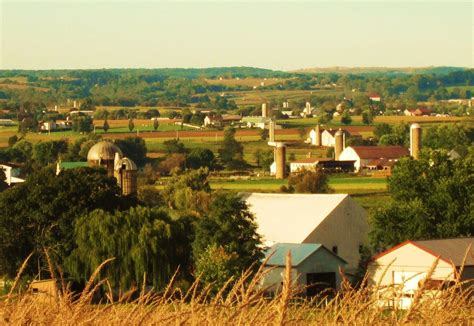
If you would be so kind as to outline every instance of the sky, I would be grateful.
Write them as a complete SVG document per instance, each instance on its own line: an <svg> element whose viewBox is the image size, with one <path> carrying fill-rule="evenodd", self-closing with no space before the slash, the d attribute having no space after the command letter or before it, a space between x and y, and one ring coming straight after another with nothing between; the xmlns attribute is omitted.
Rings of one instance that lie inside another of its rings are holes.
<svg viewBox="0 0 474 326"><path fill-rule="evenodd" d="M343 0L306 2L297 0L273 2L262 0L242 2L224 0L219 2L185 1L124 1L68 0L42 1L0 0L0 69L67 69L197 67L249 66L281 70L292 70L304 68L341 66L350 67L393 67L452 66L473 67L473 6L472 2L438 1L359 1Z"/></svg>

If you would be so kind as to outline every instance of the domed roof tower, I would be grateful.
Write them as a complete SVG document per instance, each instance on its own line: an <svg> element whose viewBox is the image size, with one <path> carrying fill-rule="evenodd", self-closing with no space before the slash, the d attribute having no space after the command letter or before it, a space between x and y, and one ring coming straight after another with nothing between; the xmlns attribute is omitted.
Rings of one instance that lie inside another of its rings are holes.
<svg viewBox="0 0 474 326"><path fill-rule="evenodd" d="M116 154L118 154L120 158L122 155L121 149L111 142L107 141L102 141L92 146L88 153L87 158L88 164L90 167L94 167L103 166L107 171L107 176L114 176L114 162Z"/></svg>
<svg viewBox="0 0 474 326"><path fill-rule="evenodd" d="M127 195L135 194L137 191L137 173L138 169L135 163L130 159L126 157L120 158L119 159L118 154L116 154L115 164L114 169L114 175L117 180L117 182L122 191L122 194Z"/></svg>

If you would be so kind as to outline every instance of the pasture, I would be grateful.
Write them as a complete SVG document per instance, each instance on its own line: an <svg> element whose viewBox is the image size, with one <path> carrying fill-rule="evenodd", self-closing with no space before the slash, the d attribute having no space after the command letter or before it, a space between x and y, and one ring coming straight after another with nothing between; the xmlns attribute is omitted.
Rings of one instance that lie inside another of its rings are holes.
<svg viewBox="0 0 474 326"><path fill-rule="evenodd" d="M265 86L270 86L272 85L285 83L285 82L290 79L286 78L224 78L220 79L203 79L208 84L213 85L234 86L261 87L261 82Z"/></svg>

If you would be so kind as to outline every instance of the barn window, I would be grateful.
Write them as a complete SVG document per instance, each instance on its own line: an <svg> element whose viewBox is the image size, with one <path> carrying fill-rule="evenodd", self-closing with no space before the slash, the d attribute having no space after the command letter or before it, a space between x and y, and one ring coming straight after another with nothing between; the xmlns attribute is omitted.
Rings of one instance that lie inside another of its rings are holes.
<svg viewBox="0 0 474 326"><path fill-rule="evenodd" d="M337 246L333 246L332 248L332 252L336 254L338 254L338 247Z"/></svg>

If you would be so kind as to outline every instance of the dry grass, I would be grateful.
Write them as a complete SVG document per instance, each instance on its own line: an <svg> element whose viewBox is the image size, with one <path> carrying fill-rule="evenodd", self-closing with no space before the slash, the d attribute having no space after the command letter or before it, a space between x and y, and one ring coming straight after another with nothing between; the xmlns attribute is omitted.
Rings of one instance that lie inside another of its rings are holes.
<svg viewBox="0 0 474 326"><path fill-rule="evenodd" d="M472 294L472 287L464 290L462 282L458 282L447 290L440 291L435 300L423 300L424 283L415 295L414 303L409 310L385 310L379 307L373 288L367 287L353 288L345 279L340 292L331 300L314 299L310 301L297 298L300 289L294 288L290 273L291 257L288 255L282 290L277 296L270 298L263 297L263 289L258 286L268 270L262 268L254 275L249 272L245 273L231 287L230 282L214 297L209 296L209 288L202 287L198 280L185 292L173 287L173 279L165 290L158 295L144 289L132 289L115 300L107 280L97 280L101 268L111 260L102 263L93 274L82 293L75 296L68 290L60 291L58 296L46 302L27 294L14 295L15 287L5 299L0 301L0 324L25 325L80 325L84 324L103 325L184 325L228 325L232 324L255 325L334 325L396 325L400 324L453 325L466 325L474 323L474 312ZM91 304L92 298L101 285L109 289L104 297L108 299L101 304ZM140 292L137 299L131 300L133 291ZM432 273L436 265L433 265L428 274Z"/></svg>

